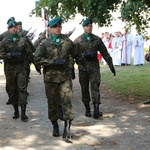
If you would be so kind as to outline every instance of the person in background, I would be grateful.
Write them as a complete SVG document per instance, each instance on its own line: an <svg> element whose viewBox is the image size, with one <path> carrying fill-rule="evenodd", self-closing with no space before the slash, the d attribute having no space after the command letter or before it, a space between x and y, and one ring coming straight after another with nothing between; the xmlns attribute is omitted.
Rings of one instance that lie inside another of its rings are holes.
<svg viewBox="0 0 150 150"><path fill-rule="evenodd" d="M123 38L123 43L122 56L121 65L123 66L127 65L125 66L129 66L131 62L132 48L133 42L133 38L132 34L127 30L129 29L125 29L125 32Z"/></svg>
<svg viewBox="0 0 150 150"><path fill-rule="evenodd" d="M73 95L72 90L72 81L70 71L70 54L73 59L77 59L79 63L81 59L79 54L78 54L74 44L67 36L61 33L62 29L62 20L60 17L56 17L51 20L48 25L48 29L51 34L51 35L40 43L35 52L35 61L37 65L41 65L43 69L44 81L45 85L45 89L48 105L48 116L53 126L53 136L55 137L59 137L60 135L58 122L58 118L65 122L64 123L63 140L67 141L65 142L71 141L71 132L70 134L71 123L73 119L73 115L72 106L71 100Z"/></svg>
<svg viewBox="0 0 150 150"><path fill-rule="evenodd" d="M9 36L9 33L8 29L1 34L0 35L0 41L1 41L8 36ZM6 105L10 105L11 104L9 96L9 92L8 89L9 89L6 84L6 89L8 96L8 102L7 100ZM7 24L8 26L9 22L15 20L15 17L11 17L7 20ZM4 74L5 72L5 62L4 64Z"/></svg>
<svg viewBox="0 0 150 150"><path fill-rule="evenodd" d="M114 33L115 37L115 39L114 37L112 41L113 53L113 64L116 66L121 66L121 57L122 43L122 39L119 37L118 32L116 32Z"/></svg>
<svg viewBox="0 0 150 150"><path fill-rule="evenodd" d="M19 114L19 109L18 107L20 104L21 108L21 120L24 122L28 121L28 118L26 114L27 98L27 73L25 68L24 67L25 64L24 63L28 57L32 55L32 53L29 48L28 50L26 47L28 47L28 43L26 39L27 38L21 37L17 34L17 22L13 20L8 23L8 30L9 36L6 37L1 41L0 46L0 56L4 61L4 70L6 78L6 86L8 90L6 90L6 91L9 96L10 102L13 106L14 110L14 114L12 118L14 119L18 119L20 115Z"/></svg>
<svg viewBox="0 0 150 150"><path fill-rule="evenodd" d="M139 65L143 65L144 63L144 43L145 41L142 35L138 33L135 37L134 40L133 44L134 42L134 65L139 66Z"/></svg>
<svg viewBox="0 0 150 150"><path fill-rule="evenodd" d="M110 34L110 38L109 36L110 40L108 46L108 51L110 55L112 58L113 60L113 51L112 42L115 37L113 34Z"/></svg>
<svg viewBox="0 0 150 150"><path fill-rule="evenodd" d="M84 20L82 24L84 32L83 34L82 34L74 40L74 42L79 54L82 55L82 63L78 63L79 75L79 81L81 86L82 100L83 103L85 107L85 116L87 117L91 117L92 115L91 113L90 102L92 98L92 101L94 108L93 118L97 118L102 117L103 114L102 113L99 109L100 103L101 105L100 98L100 88L99 90L101 80L100 75L100 67L99 62L97 58L97 51L99 51L102 55L102 56L105 60L110 68L111 71L114 75L115 77L116 73L116 72L112 62L112 59L108 52L106 47L100 38L92 33L93 26L92 25L93 22L92 19L88 18ZM89 92L89 88L90 86L90 90ZM91 92L91 96L90 98L90 94Z"/></svg>

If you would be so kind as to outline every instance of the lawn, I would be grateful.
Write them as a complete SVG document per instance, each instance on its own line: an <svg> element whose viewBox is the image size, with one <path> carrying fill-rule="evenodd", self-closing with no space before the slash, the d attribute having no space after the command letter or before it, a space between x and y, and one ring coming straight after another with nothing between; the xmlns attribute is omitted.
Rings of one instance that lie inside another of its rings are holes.
<svg viewBox="0 0 150 150"><path fill-rule="evenodd" d="M117 66L115 67L116 71L116 76L113 76L113 75L109 69L108 66L105 66L101 65L101 79L108 89L112 89L111 90L116 96L127 99L140 99L147 100L150 95L150 66L147 62L142 66L132 66L134 65L128 66Z"/></svg>

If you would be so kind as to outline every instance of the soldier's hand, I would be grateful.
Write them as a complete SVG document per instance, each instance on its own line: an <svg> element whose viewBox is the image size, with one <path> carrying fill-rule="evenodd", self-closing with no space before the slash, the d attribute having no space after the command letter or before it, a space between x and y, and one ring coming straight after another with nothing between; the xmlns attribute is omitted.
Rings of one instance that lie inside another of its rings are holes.
<svg viewBox="0 0 150 150"><path fill-rule="evenodd" d="M65 59L61 58L57 58L54 60L54 64L59 65L64 65L66 61Z"/></svg>
<svg viewBox="0 0 150 150"><path fill-rule="evenodd" d="M110 66L110 69L111 71L114 75L115 77L116 73L114 66Z"/></svg>
<svg viewBox="0 0 150 150"><path fill-rule="evenodd" d="M11 52L6 55L10 56L12 58L17 58L21 57L21 52L15 51L17 52Z"/></svg>

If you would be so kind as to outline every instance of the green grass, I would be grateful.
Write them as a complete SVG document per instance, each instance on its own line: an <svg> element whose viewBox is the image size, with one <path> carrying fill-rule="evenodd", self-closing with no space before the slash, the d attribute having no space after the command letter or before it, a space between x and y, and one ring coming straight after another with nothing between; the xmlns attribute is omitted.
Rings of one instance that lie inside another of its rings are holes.
<svg viewBox="0 0 150 150"><path fill-rule="evenodd" d="M105 69L109 67L106 67L102 66L101 69L101 79L108 89L112 89L111 90L116 96L127 99L133 98L131 99L148 99L148 98L150 94L150 66L147 62L145 65L141 66L132 66L134 65L129 66L125 66L115 67L116 71L116 76L113 76L113 75L109 69Z"/></svg>

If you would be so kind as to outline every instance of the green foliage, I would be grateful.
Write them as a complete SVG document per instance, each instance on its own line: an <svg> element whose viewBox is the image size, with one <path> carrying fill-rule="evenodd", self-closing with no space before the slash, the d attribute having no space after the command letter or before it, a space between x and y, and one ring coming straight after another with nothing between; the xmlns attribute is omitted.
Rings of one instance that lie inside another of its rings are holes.
<svg viewBox="0 0 150 150"><path fill-rule="evenodd" d="M147 2L146 4L144 0L143 1L139 0L133 1L135 0L128 0L127 2L123 2L121 6L121 15L120 19L122 19L122 21L126 21L127 28L131 28L134 24L136 27L137 32L142 34L146 35L146 33L145 28L149 28L150 14L149 1L147 6Z"/></svg>
<svg viewBox="0 0 150 150"><path fill-rule="evenodd" d="M145 34L145 29L149 27L150 15L150 1L148 0L98 0L48 0L40 0L38 4L34 10L32 10L32 14L40 12L42 7L45 11L45 12L49 14L50 18L52 18L56 16L61 16L66 23L69 19L73 19L77 13L80 13L84 18L88 17L92 18L94 23L97 23L100 27L105 26L111 26L111 22L114 18L113 19L112 12L119 10L120 10L121 14L120 19L127 22L127 28L129 28L134 25L135 25L138 32L143 34L144 32Z"/></svg>
<svg viewBox="0 0 150 150"><path fill-rule="evenodd" d="M141 99L146 100L150 94L149 84L150 74L150 66L147 62L145 65L141 66L131 66L115 67L117 74L114 78L112 75L112 74L109 69L101 72L102 80L103 83L117 95L115 96L117 96L124 99Z"/></svg>

